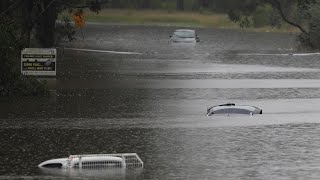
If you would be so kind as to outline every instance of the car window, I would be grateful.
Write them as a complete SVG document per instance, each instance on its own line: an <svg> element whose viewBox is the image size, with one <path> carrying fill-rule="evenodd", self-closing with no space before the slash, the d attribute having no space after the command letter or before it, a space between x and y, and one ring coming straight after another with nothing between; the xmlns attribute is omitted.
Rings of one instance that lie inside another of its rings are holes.
<svg viewBox="0 0 320 180"><path fill-rule="evenodd" d="M233 108L227 108L223 109L220 109L212 112L215 114L249 114L252 112L250 111L245 109Z"/></svg>
<svg viewBox="0 0 320 180"><path fill-rule="evenodd" d="M194 38L195 37L195 33L192 31L175 31L173 35L174 37L185 38Z"/></svg>

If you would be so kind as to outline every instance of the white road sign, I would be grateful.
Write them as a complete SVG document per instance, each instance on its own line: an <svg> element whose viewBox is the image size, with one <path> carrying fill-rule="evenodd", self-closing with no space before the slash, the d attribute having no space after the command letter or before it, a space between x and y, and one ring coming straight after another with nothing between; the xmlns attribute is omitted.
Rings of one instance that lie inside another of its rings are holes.
<svg viewBox="0 0 320 180"><path fill-rule="evenodd" d="M21 73L24 75L46 76L56 76L56 67L57 53L56 49L52 48L26 48L21 51Z"/></svg>

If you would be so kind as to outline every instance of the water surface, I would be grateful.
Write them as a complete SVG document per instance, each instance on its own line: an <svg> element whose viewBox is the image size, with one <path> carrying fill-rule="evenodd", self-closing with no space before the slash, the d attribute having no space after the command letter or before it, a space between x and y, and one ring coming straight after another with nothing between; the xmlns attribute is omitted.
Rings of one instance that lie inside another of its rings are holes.
<svg viewBox="0 0 320 180"><path fill-rule="evenodd" d="M175 27L108 25L88 25L84 31L85 40L59 44L58 74L56 80L48 82L52 88L51 97L0 98L0 140L1 146L0 179L170 179L317 179L320 175L319 137L320 77L319 54L313 54L305 56L283 55L301 53L294 49L295 35L283 33L258 33L233 30L201 28L197 29L202 41L196 45L180 44L168 44L168 38ZM145 163L143 169L123 169L102 171L96 170L41 170L36 166L43 161L54 158L66 157L72 154L118 153L136 152ZM255 116L235 115L206 116L206 107L227 102L257 106L263 109L264 114ZM63 47L96 50L88 51L65 49ZM114 53L113 51L136 53Z"/></svg>

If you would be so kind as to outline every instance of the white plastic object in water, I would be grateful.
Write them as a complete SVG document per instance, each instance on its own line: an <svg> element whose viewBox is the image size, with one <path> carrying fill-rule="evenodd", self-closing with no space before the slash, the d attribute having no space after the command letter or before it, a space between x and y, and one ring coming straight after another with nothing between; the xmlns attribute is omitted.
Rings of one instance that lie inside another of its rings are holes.
<svg viewBox="0 0 320 180"><path fill-rule="evenodd" d="M121 154L98 154L76 155L70 155L69 158L61 158L48 160L43 162L38 165L38 167L45 168L141 168L143 167L143 163L142 161L136 153L125 153Z"/></svg>

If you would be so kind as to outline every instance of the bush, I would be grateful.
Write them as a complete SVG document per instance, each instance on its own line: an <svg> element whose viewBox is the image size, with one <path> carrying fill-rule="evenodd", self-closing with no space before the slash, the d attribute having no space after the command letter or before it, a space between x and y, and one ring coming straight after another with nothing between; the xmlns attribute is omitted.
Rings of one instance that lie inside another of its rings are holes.
<svg viewBox="0 0 320 180"><path fill-rule="evenodd" d="M309 7L307 14L309 14L308 19L308 24L307 22L308 27L308 31L300 34L298 37L298 40L300 44L300 48L307 49L305 50L315 49L319 50L320 48L320 3L316 3Z"/></svg>
<svg viewBox="0 0 320 180"><path fill-rule="evenodd" d="M309 33L307 34L309 37L311 47L315 48L320 49L320 3L316 3L315 5L310 8L311 16L309 24Z"/></svg>
<svg viewBox="0 0 320 180"><path fill-rule="evenodd" d="M22 77L20 70L20 55L21 49L25 46L27 41L19 38L19 28L15 25L13 21L5 17L4 16L0 24L0 57L1 61L0 62L0 96L23 95L48 95L49 91L47 87L45 82L39 82L36 78L32 77Z"/></svg>
<svg viewBox="0 0 320 180"><path fill-rule="evenodd" d="M266 5L262 6L258 6L256 10L253 14L252 18L253 24L253 26L257 28L269 25L271 24L271 20L273 12L272 7L269 5Z"/></svg>

